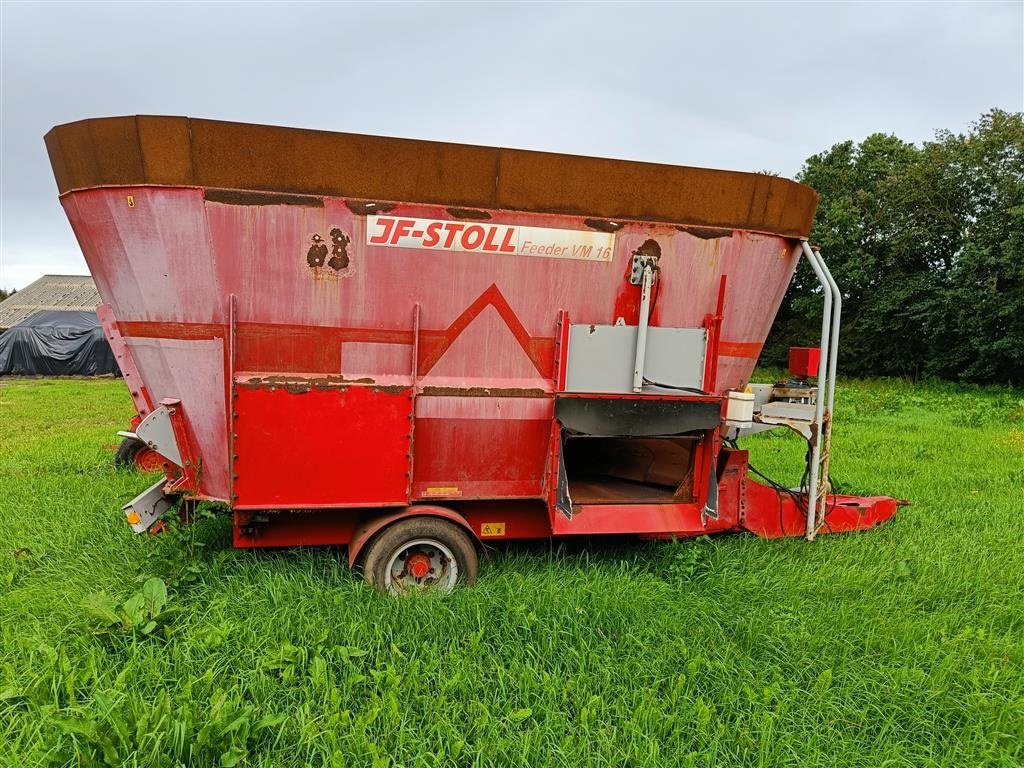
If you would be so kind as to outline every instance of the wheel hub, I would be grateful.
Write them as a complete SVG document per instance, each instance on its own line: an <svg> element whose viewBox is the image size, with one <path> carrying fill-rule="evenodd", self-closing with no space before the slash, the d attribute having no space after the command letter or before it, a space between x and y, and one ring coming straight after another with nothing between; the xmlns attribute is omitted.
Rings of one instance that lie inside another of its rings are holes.
<svg viewBox="0 0 1024 768"><path fill-rule="evenodd" d="M417 591L434 588L450 590L458 579L459 571L455 556L449 548L437 540L424 538L408 542L394 552L388 564L385 577L385 586L391 593L398 593L410 590Z"/></svg>
<svg viewBox="0 0 1024 768"><path fill-rule="evenodd" d="M429 557L425 554L421 552L416 552L407 557L406 562L406 570L414 577L418 580L424 578L429 572L431 568L431 562Z"/></svg>
<svg viewBox="0 0 1024 768"><path fill-rule="evenodd" d="M163 470L164 459L160 454L147 447L142 449L135 455L135 462L136 468L140 471L146 472L159 471Z"/></svg>

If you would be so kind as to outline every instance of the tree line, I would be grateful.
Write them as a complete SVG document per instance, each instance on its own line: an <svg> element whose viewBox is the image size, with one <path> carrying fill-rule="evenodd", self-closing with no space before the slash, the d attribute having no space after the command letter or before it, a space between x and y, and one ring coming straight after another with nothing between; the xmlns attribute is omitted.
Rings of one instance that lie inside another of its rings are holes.
<svg viewBox="0 0 1024 768"><path fill-rule="evenodd" d="M859 143L845 141L807 159L796 179L818 191L820 198L810 241L819 246L844 295L839 367L847 374L923 377L1005 384L1024 384L1024 114L993 110L981 116L964 134L938 131L934 139L918 146L892 135L874 134ZM784 365L788 346L816 346L820 330L821 296L811 269L802 261L766 344L763 362Z"/></svg>

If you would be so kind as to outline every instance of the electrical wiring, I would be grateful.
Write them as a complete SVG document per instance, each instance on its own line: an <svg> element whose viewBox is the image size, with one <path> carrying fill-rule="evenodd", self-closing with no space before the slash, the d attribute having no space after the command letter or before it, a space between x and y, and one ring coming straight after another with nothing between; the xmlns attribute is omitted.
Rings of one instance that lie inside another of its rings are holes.
<svg viewBox="0 0 1024 768"><path fill-rule="evenodd" d="M780 532L785 533L785 528L782 501L782 494L786 494L792 498L798 510L806 516L808 509L809 487L809 473L810 447L805 458L805 469L800 481L798 490L787 487L769 477L748 462L748 470L766 483L770 487L777 492L780 501L779 514ZM830 532L834 532L828 522L827 518L836 508L838 501L834 493L832 493L832 503L822 517L823 524ZM723 439L723 443L734 449L739 449L737 439ZM828 481L830 487L834 485L831 477L829 474Z"/></svg>
<svg viewBox="0 0 1024 768"><path fill-rule="evenodd" d="M652 380L644 377L643 382L650 385L665 389L687 392L702 396L708 396L708 393L700 389L696 388L681 386L671 385L658 382Z"/></svg>

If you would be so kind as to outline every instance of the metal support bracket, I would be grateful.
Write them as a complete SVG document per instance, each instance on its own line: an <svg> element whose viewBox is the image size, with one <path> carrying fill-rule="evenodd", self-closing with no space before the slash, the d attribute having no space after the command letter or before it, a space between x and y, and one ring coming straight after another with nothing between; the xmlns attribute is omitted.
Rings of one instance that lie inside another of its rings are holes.
<svg viewBox="0 0 1024 768"><path fill-rule="evenodd" d="M184 464L180 449L177 443L173 425L171 421L171 410L167 405L161 404L155 408L136 428L135 436L150 448L164 457L174 464L180 467Z"/></svg>
<svg viewBox="0 0 1024 768"><path fill-rule="evenodd" d="M188 429L180 400L164 398L147 418L136 427L136 437L174 465L178 471L168 474L168 483L165 489L169 492L185 491L194 493L198 492L200 485L199 477L201 465L194 455Z"/></svg>
<svg viewBox="0 0 1024 768"><path fill-rule="evenodd" d="M630 284L635 285L641 285L643 281L643 275L645 268L650 268L652 272L657 271L658 261L658 257L652 255L638 254L634 253L631 264Z"/></svg>
<svg viewBox="0 0 1024 768"><path fill-rule="evenodd" d="M162 478L122 507L124 514L133 531L138 534L147 531L155 522L161 518L174 502L175 498L164 494L165 480Z"/></svg>

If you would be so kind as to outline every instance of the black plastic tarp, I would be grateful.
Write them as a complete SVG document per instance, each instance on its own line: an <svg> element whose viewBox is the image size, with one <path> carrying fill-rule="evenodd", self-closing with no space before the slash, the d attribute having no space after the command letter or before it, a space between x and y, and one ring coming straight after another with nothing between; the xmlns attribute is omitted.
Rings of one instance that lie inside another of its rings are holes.
<svg viewBox="0 0 1024 768"><path fill-rule="evenodd" d="M40 310L0 335L0 375L98 375L109 374L120 375L116 361L95 312L83 311L60 311Z"/></svg>

